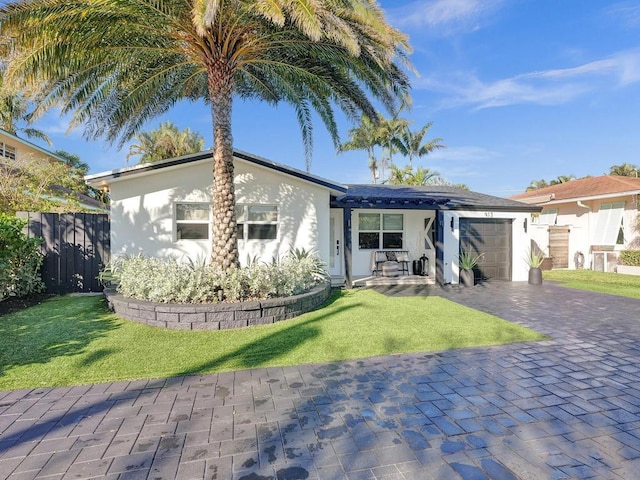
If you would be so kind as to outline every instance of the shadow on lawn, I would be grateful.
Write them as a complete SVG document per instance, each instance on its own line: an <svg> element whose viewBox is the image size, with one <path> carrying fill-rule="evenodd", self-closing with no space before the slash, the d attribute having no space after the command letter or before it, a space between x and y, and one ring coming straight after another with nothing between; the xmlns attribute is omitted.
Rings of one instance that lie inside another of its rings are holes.
<svg viewBox="0 0 640 480"><path fill-rule="evenodd" d="M320 333L320 329L314 326L331 316L356 308L360 304L356 304L337 308L333 308L320 315L312 313L313 317L303 321L294 321L289 327L277 331L246 344L232 351L174 375L176 376L212 373L216 371L259 367L278 357L282 356L317 337ZM335 303L340 298L341 294L335 294L319 309L326 309Z"/></svg>
<svg viewBox="0 0 640 480"><path fill-rule="evenodd" d="M75 355L80 353L95 339L105 336L109 331L118 328L118 324L104 306L104 299L96 297L71 297L63 298L59 297L2 318L0 322L0 377L4 376L6 371L14 367L39 363L44 364L57 357Z"/></svg>

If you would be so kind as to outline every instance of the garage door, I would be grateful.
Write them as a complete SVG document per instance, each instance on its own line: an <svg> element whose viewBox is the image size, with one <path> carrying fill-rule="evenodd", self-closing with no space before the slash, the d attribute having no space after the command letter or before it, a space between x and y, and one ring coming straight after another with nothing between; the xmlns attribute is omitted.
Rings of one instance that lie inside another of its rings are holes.
<svg viewBox="0 0 640 480"><path fill-rule="evenodd" d="M475 255L482 253L484 254L479 262L475 277L480 279L511 280L512 266L512 220L506 219L491 219L461 218L459 222L460 230L460 252L467 251Z"/></svg>

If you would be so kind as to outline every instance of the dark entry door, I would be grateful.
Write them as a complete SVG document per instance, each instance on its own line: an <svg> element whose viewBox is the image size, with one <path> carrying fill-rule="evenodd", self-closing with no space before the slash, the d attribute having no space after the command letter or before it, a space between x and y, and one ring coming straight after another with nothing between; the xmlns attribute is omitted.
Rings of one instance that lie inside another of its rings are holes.
<svg viewBox="0 0 640 480"><path fill-rule="evenodd" d="M476 218L461 218L459 222L460 230L460 252L468 251L475 255L483 253L475 273L478 279L511 280L512 276L512 220L508 219Z"/></svg>

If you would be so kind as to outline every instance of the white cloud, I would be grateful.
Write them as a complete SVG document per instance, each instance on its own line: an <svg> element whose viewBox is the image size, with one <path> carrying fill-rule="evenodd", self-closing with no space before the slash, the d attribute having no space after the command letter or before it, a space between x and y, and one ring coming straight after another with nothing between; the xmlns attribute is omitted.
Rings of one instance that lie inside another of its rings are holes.
<svg viewBox="0 0 640 480"><path fill-rule="evenodd" d="M405 30L418 30L427 26L430 31L445 34L462 30L471 31L478 29L482 23L501 6L504 0L417 0L405 6L387 9L391 23Z"/></svg>
<svg viewBox="0 0 640 480"><path fill-rule="evenodd" d="M640 5L636 2L625 1L614 4L605 9L605 14L613 18L623 25L629 28L633 28L640 27Z"/></svg>
<svg viewBox="0 0 640 480"><path fill-rule="evenodd" d="M640 48L619 53L606 58L570 68L531 72L491 82L483 82L473 74L456 74L445 77L426 76L415 81L414 87L443 93L444 98L439 107L448 108L465 105L474 105L477 109L519 104L560 105L592 92L617 88L640 82Z"/></svg>

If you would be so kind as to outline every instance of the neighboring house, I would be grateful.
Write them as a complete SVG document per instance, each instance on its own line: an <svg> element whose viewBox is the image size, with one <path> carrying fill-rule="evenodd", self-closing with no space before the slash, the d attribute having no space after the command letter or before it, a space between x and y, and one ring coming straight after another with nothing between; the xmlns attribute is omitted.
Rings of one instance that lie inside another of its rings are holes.
<svg viewBox="0 0 640 480"><path fill-rule="evenodd" d="M372 275L374 252L382 250L407 250L411 261L426 255L429 260L429 273L441 283L458 283L458 257L461 249L484 252L480 274L488 278L519 281L526 280L528 270L523 258L530 241L526 226L532 213L539 212L540 208L514 201L448 187L368 186L340 184L239 151L234 151L235 181L240 257L242 265L255 259L265 262L284 255L293 247L316 252L327 265L334 279L343 279L349 287L354 279ZM210 237L212 174L212 152L208 151L155 163L139 165L87 176L86 180L92 187L109 189L111 198L111 249L113 257L141 252L149 256L200 259L208 258L211 245Z"/></svg>
<svg viewBox="0 0 640 480"><path fill-rule="evenodd" d="M15 135L0 129L0 156L12 161L28 158L39 159L50 162L60 162L64 163L64 159L49 151L34 144ZM59 186L54 186L54 188L61 196L54 199L62 204L66 202L65 197L73 196L81 206L88 210L105 211L105 205L101 202L81 193L72 193L69 189Z"/></svg>
<svg viewBox="0 0 640 480"><path fill-rule="evenodd" d="M600 271L614 271L619 251L629 247L640 248L640 240L638 231L639 213L640 178L609 175L580 179L527 192L511 197L512 199L542 207L541 215L533 217L531 232L532 238L547 255L553 257L553 268L589 268Z"/></svg>

